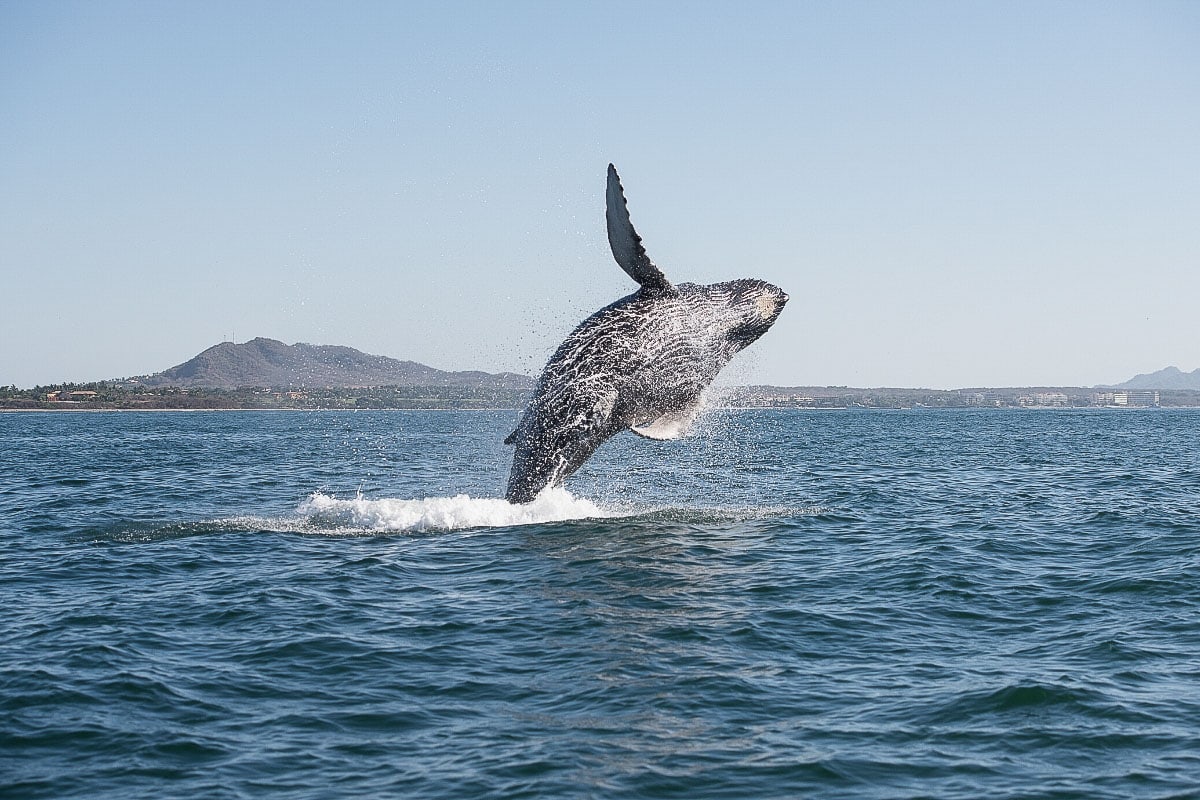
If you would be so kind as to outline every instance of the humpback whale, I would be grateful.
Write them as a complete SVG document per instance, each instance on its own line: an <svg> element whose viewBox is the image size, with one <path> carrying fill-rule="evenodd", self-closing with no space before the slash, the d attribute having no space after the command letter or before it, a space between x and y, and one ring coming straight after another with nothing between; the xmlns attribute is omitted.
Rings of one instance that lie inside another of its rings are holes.
<svg viewBox="0 0 1200 800"><path fill-rule="evenodd" d="M742 279L708 285L675 284L650 260L631 222L621 181L612 163L607 172L606 217L609 244L617 264L642 287L638 291L607 306L583 321L564 341L550 359L537 382L531 400L506 444L516 445L505 497L510 503L529 503L543 488L559 485L582 465L605 440L626 429L650 439L672 439L683 435L700 412L701 394L733 356L763 335L775 322L789 297L778 287L757 279Z"/></svg>

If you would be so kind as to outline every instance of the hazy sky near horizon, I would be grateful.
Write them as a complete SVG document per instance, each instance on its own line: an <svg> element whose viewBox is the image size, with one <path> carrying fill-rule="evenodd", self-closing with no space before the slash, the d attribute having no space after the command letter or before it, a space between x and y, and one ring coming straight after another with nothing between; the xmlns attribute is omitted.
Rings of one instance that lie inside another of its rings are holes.
<svg viewBox="0 0 1200 800"><path fill-rule="evenodd" d="M537 372L562 337L586 315L636 288L610 258L603 221L605 167L615 161L648 253L676 283L759 277L783 286L793 298L776 326L730 369L737 382L951 387L1113 383L1170 364L1192 370L1200 357L1200 2L392 3L0 2L0 384L20 386L118 377L163 370L222 340L264 337L354 348L446 369Z"/></svg>

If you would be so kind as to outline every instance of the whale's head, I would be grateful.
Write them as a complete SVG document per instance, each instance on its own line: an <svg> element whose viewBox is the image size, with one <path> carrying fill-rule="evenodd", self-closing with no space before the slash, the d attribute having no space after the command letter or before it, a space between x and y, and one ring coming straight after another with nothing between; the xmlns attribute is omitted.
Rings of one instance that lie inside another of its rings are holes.
<svg viewBox="0 0 1200 800"><path fill-rule="evenodd" d="M768 331L778 318L789 298L783 290L772 284L756 279L741 279L702 287L708 301L714 312L715 324L729 345L731 355L747 347Z"/></svg>

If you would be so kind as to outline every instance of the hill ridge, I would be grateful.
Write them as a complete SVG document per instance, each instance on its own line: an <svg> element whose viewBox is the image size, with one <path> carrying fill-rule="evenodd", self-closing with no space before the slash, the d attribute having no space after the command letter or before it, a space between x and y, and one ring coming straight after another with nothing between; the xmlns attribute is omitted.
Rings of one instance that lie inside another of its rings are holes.
<svg viewBox="0 0 1200 800"><path fill-rule="evenodd" d="M508 372L494 374L481 371L445 371L416 362L369 354L344 345L286 344L275 339L258 337L243 343L221 342L208 348L182 363L160 372L119 381L118 384L157 387L232 389L243 387L316 388L349 388L391 386L422 386L523 389L533 385L529 376Z"/></svg>
<svg viewBox="0 0 1200 800"><path fill-rule="evenodd" d="M1155 372L1139 374L1124 382L1107 388L1139 390L1189 389L1200 390L1200 367L1190 372L1184 372L1175 366L1168 366Z"/></svg>

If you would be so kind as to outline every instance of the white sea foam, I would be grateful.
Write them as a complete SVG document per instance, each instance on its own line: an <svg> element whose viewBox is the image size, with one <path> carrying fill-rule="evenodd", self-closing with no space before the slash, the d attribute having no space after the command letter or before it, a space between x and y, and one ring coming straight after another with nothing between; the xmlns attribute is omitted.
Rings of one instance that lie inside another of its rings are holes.
<svg viewBox="0 0 1200 800"><path fill-rule="evenodd" d="M298 511L313 525L341 530L376 531L380 532L445 530L522 525L612 516L592 502L583 498L577 498L561 487L544 490L534 501L526 504L513 504L501 498L473 498L465 494L449 497L435 497L420 499L367 499L360 496L350 499L339 499L315 492L301 504Z"/></svg>

